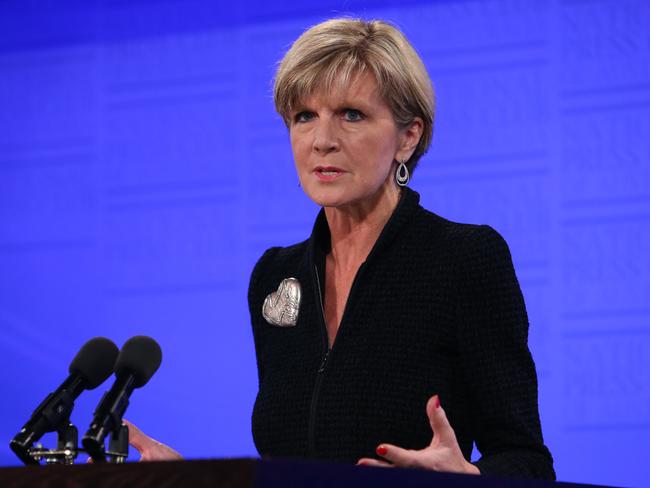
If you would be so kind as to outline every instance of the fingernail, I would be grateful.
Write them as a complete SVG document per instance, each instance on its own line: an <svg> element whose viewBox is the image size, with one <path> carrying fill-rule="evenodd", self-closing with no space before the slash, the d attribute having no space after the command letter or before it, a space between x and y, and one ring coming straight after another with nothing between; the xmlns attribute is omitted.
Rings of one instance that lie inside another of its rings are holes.
<svg viewBox="0 0 650 488"><path fill-rule="evenodd" d="M435 395L435 401L434 399L435 405L435 407L438 408L440 407L440 400L438 395Z"/></svg>
<svg viewBox="0 0 650 488"><path fill-rule="evenodd" d="M385 446L381 445L377 447L376 451L377 455L381 456L385 456L386 455L388 450L387 449Z"/></svg>

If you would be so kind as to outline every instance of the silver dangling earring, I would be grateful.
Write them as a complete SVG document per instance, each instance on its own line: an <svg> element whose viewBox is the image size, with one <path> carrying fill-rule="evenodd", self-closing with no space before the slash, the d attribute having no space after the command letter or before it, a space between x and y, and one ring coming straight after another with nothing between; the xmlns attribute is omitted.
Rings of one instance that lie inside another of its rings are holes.
<svg viewBox="0 0 650 488"><path fill-rule="evenodd" d="M398 185L402 187L406 186L408 184L410 177L409 171L404 161L401 161L398 166L396 171L395 178Z"/></svg>

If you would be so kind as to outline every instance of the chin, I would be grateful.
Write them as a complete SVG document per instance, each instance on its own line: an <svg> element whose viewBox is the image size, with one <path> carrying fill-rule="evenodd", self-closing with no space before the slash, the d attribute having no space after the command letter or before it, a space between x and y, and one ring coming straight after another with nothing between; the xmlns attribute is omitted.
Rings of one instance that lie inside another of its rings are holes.
<svg viewBox="0 0 650 488"><path fill-rule="evenodd" d="M303 188L306 195L316 204L323 207L338 207L355 201L356 200L346 195L346 192L339 188Z"/></svg>
<svg viewBox="0 0 650 488"><path fill-rule="evenodd" d="M310 189L308 188L304 191L313 202L322 207L330 207L335 208L360 203L366 200L372 200L376 193L365 194L359 191L346 191L342 188L326 188Z"/></svg>

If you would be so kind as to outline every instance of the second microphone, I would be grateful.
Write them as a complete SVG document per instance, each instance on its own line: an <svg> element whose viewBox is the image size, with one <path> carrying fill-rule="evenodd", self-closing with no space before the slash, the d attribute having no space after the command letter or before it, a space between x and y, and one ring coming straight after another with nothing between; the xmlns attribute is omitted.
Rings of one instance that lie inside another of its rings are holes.
<svg viewBox="0 0 650 488"><path fill-rule="evenodd" d="M162 360L162 352L157 342L148 336L134 336L125 343L120 352L116 361L114 369L116 379L110 390L103 396L94 413L93 421L82 440L83 446L95 462L105 462L105 454L104 443L107 436L112 433L116 435L122 425L122 418L129 404L129 398L134 389L144 386L158 369Z"/></svg>

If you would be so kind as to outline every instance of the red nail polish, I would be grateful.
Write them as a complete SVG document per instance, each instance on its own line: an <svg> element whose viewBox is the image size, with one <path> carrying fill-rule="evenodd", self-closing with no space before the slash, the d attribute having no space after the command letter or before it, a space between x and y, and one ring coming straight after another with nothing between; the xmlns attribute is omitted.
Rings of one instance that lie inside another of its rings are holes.
<svg viewBox="0 0 650 488"><path fill-rule="evenodd" d="M385 456L387 453L387 449L385 446L381 445L377 447L376 451L377 455L381 456Z"/></svg>
<svg viewBox="0 0 650 488"><path fill-rule="evenodd" d="M434 399L435 405L435 407L438 408L440 407L440 400L438 395L435 395L435 401Z"/></svg>

